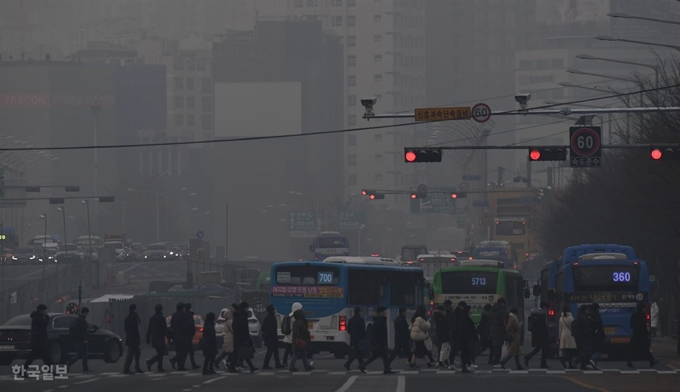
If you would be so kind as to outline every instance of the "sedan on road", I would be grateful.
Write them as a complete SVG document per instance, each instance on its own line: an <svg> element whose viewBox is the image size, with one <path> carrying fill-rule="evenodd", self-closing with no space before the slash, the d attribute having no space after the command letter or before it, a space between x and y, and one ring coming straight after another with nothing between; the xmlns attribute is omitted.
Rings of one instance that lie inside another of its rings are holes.
<svg viewBox="0 0 680 392"><path fill-rule="evenodd" d="M31 351L30 342L31 316L26 314L12 318L0 327L0 366L8 366L15 360L27 358ZM53 363L65 363L67 359L76 353L76 347L69 334L69 328L77 315L57 313L49 315L49 322L47 330L48 338L48 352ZM98 329L95 325L89 328L88 345L89 359L102 359L107 363L117 363L123 352L123 342L119 336L108 330Z"/></svg>
<svg viewBox="0 0 680 392"><path fill-rule="evenodd" d="M18 248L12 257L13 263L18 264L31 264L38 263L39 256L37 255L42 255L42 250L39 251L36 247L26 247L24 248Z"/></svg>
<svg viewBox="0 0 680 392"><path fill-rule="evenodd" d="M170 251L168 247L165 243L160 243L156 244L149 244L143 254L144 261L167 261L171 259Z"/></svg>

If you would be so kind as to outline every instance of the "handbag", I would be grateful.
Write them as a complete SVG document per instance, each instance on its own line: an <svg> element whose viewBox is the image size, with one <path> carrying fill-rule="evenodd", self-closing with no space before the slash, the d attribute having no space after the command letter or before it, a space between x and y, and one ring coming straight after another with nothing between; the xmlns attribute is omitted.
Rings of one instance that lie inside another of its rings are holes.
<svg viewBox="0 0 680 392"><path fill-rule="evenodd" d="M301 350L306 350L308 345L307 341L303 339L299 338L296 338L294 342L294 345L296 349Z"/></svg>

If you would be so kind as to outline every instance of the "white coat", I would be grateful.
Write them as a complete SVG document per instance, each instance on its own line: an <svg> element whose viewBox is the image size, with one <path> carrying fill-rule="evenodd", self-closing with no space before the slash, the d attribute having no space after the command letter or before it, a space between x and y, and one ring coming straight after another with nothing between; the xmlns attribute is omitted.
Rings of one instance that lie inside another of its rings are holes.
<svg viewBox="0 0 680 392"><path fill-rule="evenodd" d="M567 313L566 316L562 314L559 321L559 329L560 343L559 347L561 350L576 349L577 347L575 339L572 335L571 327L572 329L574 319L571 313Z"/></svg>
<svg viewBox="0 0 680 392"><path fill-rule="evenodd" d="M650 323L652 328L656 328L658 327L659 319L659 308L655 301L651 306L650 313Z"/></svg>

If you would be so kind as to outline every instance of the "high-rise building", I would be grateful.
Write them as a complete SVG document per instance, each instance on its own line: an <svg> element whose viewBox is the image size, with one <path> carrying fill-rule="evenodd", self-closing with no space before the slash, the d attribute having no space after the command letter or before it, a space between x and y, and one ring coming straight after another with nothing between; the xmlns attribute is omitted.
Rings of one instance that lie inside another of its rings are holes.
<svg viewBox="0 0 680 392"><path fill-rule="evenodd" d="M425 104L425 17L423 0L375 1L347 0L297 0L293 1L255 0L257 16L262 19L270 18L315 19L322 22L324 30L339 37L344 45L345 87L345 126L349 128L372 125L398 124L397 120L379 120L368 123L362 119L364 111L360 101L365 97L378 97L376 112L393 112L410 111ZM415 143L415 126L402 126L388 129L348 133L345 137L345 181L347 194L358 194L362 188L402 189L416 186L423 179L418 177L415 165L403 165L403 147ZM385 205L394 200L401 200L399 207L406 210L409 199L390 198Z"/></svg>

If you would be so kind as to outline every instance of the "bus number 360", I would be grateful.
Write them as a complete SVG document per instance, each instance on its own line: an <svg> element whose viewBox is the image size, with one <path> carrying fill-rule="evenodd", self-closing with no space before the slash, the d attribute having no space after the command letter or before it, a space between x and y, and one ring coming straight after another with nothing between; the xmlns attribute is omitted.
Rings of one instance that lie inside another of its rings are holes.
<svg viewBox="0 0 680 392"><path fill-rule="evenodd" d="M612 278L614 282L630 282L631 280L631 274L628 272L614 272Z"/></svg>

